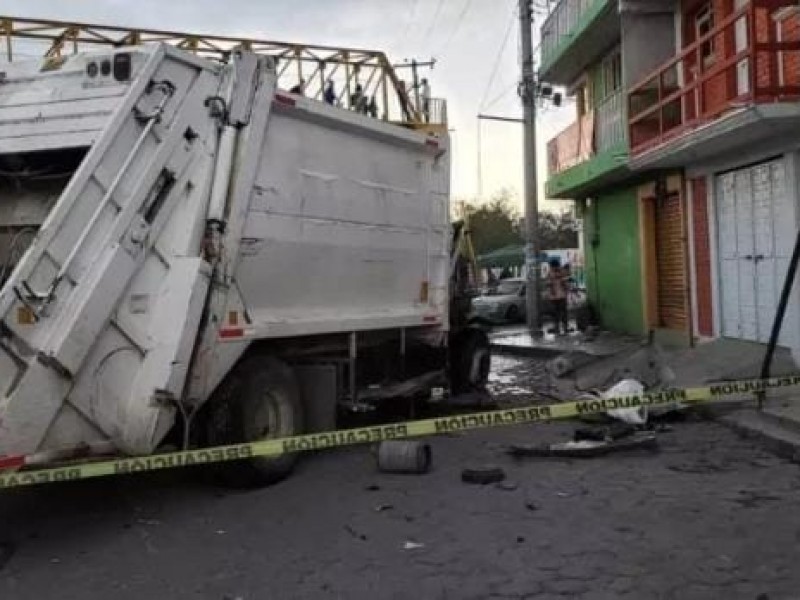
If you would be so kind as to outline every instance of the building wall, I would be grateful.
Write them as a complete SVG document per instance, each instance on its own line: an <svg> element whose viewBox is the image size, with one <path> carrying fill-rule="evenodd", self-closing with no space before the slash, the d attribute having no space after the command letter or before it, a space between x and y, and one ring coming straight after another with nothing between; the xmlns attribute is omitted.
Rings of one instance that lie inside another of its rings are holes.
<svg viewBox="0 0 800 600"><path fill-rule="evenodd" d="M641 262L637 197L635 188L626 188L598 195L583 205L587 285L589 300L597 313L603 327L616 331L638 334L645 333L642 300Z"/></svg>
<svg viewBox="0 0 800 600"><path fill-rule="evenodd" d="M796 85L800 84L800 51L786 52L783 54L782 67L782 80L785 85ZM791 13L779 20L778 26L780 31L781 41L800 41L800 9L795 7Z"/></svg>
<svg viewBox="0 0 800 600"><path fill-rule="evenodd" d="M626 89L635 84L675 54L676 45L673 7L667 6L663 13L647 13L625 12L621 13L621 24L623 85Z"/></svg>
<svg viewBox="0 0 800 600"><path fill-rule="evenodd" d="M686 115L689 120L717 114L725 108L736 86L735 67L731 67L708 79L702 85L702 94L695 98L695 102L690 101L685 104ZM686 48L696 41L695 22L698 12L706 3L702 1L692 0L684 0L682 7L683 22L682 47ZM703 70L708 71L725 58L733 54L733 44L732 33L721 33L713 37L713 54L703 66ZM733 11L733 0L710 0L715 26ZM700 68L695 52L684 63L685 67L683 76L687 82L691 82Z"/></svg>
<svg viewBox="0 0 800 600"><path fill-rule="evenodd" d="M707 181L705 177L700 177L690 180L691 190L692 241L694 274L694 286L696 313L696 330L700 335L709 337L713 335L713 306L711 268L711 252L709 228L709 210Z"/></svg>

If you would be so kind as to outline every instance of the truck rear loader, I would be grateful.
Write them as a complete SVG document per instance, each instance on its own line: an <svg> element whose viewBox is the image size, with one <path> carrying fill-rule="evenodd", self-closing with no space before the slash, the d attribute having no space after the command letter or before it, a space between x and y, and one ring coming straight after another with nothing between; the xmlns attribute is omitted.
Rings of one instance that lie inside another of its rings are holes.
<svg viewBox="0 0 800 600"><path fill-rule="evenodd" d="M0 466L23 468L111 455L149 455L165 448L211 446L331 429L341 407L355 409L398 396L425 395L432 387L447 386L458 392L483 386L489 372L489 349L486 335L463 324L464 268L458 249L463 230L451 227L449 200L450 154L446 127L410 127L279 89L278 60L237 47L226 62L213 61L162 43L96 49L65 56L0 64ZM236 483L264 485L291 471L294 455L229 464L225 475Z"/></svg>

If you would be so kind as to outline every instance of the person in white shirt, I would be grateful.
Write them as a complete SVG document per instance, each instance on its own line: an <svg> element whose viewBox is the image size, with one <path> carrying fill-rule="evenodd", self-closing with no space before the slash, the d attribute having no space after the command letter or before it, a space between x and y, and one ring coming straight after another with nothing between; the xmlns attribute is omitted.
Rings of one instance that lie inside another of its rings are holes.
<svg viewBox="0 0 800 600"><path fill-rule="evenodd" d="M430 86L427 79L423 78L420 84L420 98L423 117L426 123L430 121L430 102L431 98L430 91Z"/></svg>

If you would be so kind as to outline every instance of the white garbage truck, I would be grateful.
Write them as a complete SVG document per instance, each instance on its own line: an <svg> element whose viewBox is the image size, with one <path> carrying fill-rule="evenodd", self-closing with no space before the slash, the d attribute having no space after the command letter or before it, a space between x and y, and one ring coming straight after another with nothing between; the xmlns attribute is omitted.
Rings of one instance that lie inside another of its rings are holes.
<svg viewBox="0 0 800 600"><path fill-rule="evenodd" d="M489 372L489 348L485 333L466 327L460 315L463 268L449 211L449 149L446 129L413 128L279 89L276 59L238 48L227 62L212 61L163 43L94 49L69 56L0 63L0 468L17 469L104 456L138 456L169 449L222 445L334 428L337 412L448 387L458 392L483 386ZM255 459L230 465L231 477L247 485L273 482L291 471L295 456Z"/></svg>

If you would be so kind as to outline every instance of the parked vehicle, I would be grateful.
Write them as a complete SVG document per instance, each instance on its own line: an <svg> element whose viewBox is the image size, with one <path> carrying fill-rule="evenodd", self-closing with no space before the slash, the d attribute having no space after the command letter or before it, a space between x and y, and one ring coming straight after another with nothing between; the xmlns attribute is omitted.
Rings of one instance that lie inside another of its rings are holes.
<svg viewBox="0 0 800 600"><path fill-rule="evenodd" d="M526 318L526 281L522 278L510 278L502 280L493 288L473 299L471 316L474 321L482 321L494 324L524 322ZM576 288L571 288L568 297L568 305L571 315L575 319L579 329L583 329L588 321L586 295L584 291ZM553 318L554 312L553 307L546 293L546 281L542 280L540 284L540 314L544 320Z"/></svg>
<svg viewBox="0 0 800 600"><path fill-rule="evenodd" d="M489 373L489 346L484 332L449 324L463 321L451 313L453 246L449 218L449 149L445 123L438 133L394 124L279 90L275 60L237 49L226 64L207 60L162 44L81 52L46 64L38 60L3 65L0 90L0 256L5 262L0 300L0 453L6 464L39 464L91 455L147 455L167 444L182 447L228 444L334 428L336 410L392 397L395 390L424 395L437 385L460 390L483 386ZM289 473L294 456L276 459L253 459L230 466L229 474L241 483L269 483Z"/></svg>
<svg viewBox="0 0 800 600"><path fill-rule="evenodd" d="M521 277L499 280L497 285L482 295L474 299L472 303L473 311L473 318L479 319L491 322L515 322L524 321L526 313L526 282Z"/></svg>

